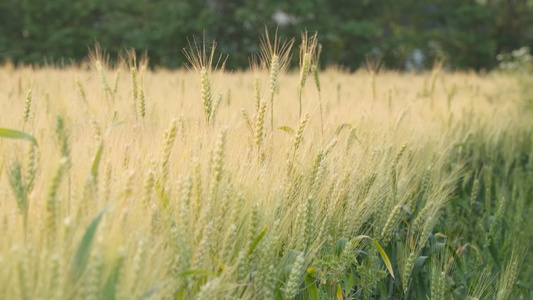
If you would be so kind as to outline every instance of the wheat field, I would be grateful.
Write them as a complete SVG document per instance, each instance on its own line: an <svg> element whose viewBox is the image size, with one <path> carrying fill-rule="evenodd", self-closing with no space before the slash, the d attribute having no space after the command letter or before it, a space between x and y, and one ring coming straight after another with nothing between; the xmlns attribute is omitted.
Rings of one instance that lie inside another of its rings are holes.
<svg viewBox="0 0 533 300"><path fill-rule="evenodd" d="M270 72L259 68L243 71L150 70L143 62L108 66L104 60L93 60L86 65L61 68L0 66L0 229L0 299L427 299L527 299L530 295L532 273L530 253L533 168L533 110L527 106L524 83L532 80L496 72L485 74L447 72L438 67L427 73L369 72L363 69L353 73L334 68L318 71L320 92L311 72L302 85L302 71L279 72L274 89ZM209 74L209 90L204 84L204 75Z"/></svg>

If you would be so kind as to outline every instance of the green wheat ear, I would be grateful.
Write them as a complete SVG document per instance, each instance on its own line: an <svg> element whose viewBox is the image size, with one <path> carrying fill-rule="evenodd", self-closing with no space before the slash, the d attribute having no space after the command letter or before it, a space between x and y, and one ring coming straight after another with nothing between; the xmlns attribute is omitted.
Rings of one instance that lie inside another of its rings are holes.
<svg viewBox="0 0 533 300"><path fill-rule="evenodd" d="M94 49L90 49L89 54L89 59L91 63L98 73L102 86L103 91L105 92L106 97L113 99L114 95L108 83L105 71L108 65L109 61L109 55L104 52L100 47L99 43L95 43Z"/></svg>
<svg viewBox="0 0 533 300"><path fill-rule="evenodd" d="M30 89L27 94L27 95L24 108L23 117L24 125L29 121L30 117L30 113L33 100L32 93L31 89Z"/></svg>
<svg viewBox="0 0 533 300"><path fill-rule="evenodd" d="M26 219L28 207L27 196L27 189L25 186L22 175L21 166L19 162L14 162L11 167L9 173L9 182L12 188L18 208L20 212L24 217Z"/></svg>
<svg viewBox="0 0 533 300"><path fill-rule="evenodd" d="M204 67L203 66L200 72L201 92L201 96L204 107L204 110L206 115L206 119L209 123L211 116L213 104L212 95L211 84L208 72L208 70Z"/></svg>
<svg viewBox="0 0 533 300"><path fill-rule="evenodd" d="M164 133L163 142L160 151L160 171L158 179L156 186L161 197L164 198L166 184L168 179L170 168L169 163L170 159L170 155L176 136L178 128L177 126L178 122L178 118L174 118L171 122L169 129Z"/></svg>
<svg viewBox="0 0 533 300"><path fill-rule="evenodd" d="M309 114L306 114L301 120L296 134L294 138L293 145L293 150L295 153L298 149L303 139L303 133L308 123L310 118Z"/></svg>
<svg viewBox="0 0 533 300"><path fill-rule="evenodd" d="M305 268L305 255L302 251L297 257L292 267L285 289L285 295L286 299L293 299L296 295L298 291L298 288L302 280L302 276L304 272Z"/></svg>
<svg viewBox="0 0 533 300"><path fill-rule="evenodd" d="M117 69L117 70L114 77L113 92L113 98L114 100L117 94L118 88L118 86L119 82L121 73L120 74L121 70L119 69Z"/></svg>
<svg viewBox="0 0 533 300"><path fill-rule="evenodd" d="M258 112L257 119L255 124L254 133L254 140L257 148L258 156L258 160L262 162L263 154L262 143L263 143L264 121L265 114L266 110L266 102L262 101L259 107Z"/></svg>
<svg viewBox="0 0 533 300"><path fill-rule="evenodd" d="M27 164L26 169L25 180L27 193L29 193L33 190L38 169L38 165L39 153L37 146L36 146L32 144L29 150Z"/></svg>
<svg viewBox="0 0 533 300"><path fill-rule="evenodd" d="M79 98L81 99L86 106L88 106L88 103L85 90L82 83L81 82L79 78L76 78L76 90L77 88Z"/></svg>
<svg viewBox="0 0 533 300"><path fill-rule="evenodd" d="M146 105L145 101L144 84L144 73L146 68L144 65L141 67L140 74L139 94L139 111L142 118L144 119L145 115L146 115Z"/></svg>

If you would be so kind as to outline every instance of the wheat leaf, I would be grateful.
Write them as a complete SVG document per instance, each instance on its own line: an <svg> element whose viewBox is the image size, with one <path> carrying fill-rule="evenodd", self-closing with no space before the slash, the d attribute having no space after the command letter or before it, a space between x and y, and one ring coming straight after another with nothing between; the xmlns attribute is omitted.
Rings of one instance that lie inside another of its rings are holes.
<svg viewBox="0 0 533 300"><path fill-rule="evenodd" d="M80 278L88 262L90 256L91 246L98 226L104 214L105 208L93 219L91 223L87 228L81 240L75 255L70 271L70 280L74 283Z"/></svg>
<svg viewBox="0 0 533 300"><path fill-rule="evenodd" d="M295 135L295 130L292 128L288 126L282 126L277 129L279 129L284 131L291 135Z"/></svg>
<svg viewBox="0 0 533 300"><path fill-rule="evenodd" d="M392 267L391 263L387 255L383 249L379 244L379 243L370 237L365 235L361 235L359 236L354 238L354 241L357 242L365 238L371 240L379 252L388 270L393 278L395 278Z"/></svg>
<svg viewBox="0 0 533 300"><path fill-rule="evenodd" d="M95 156L93 162L91 170L91 175L95 178L97 177L98 169L99 164L101 160L101 158L103 147L103 143L101 143Z"/></svg>
<svg viewBox="0 0 533 300"><path fill-rule="evenodd" d="M37 146L37 142L35 138L31 135L21 131L5 128L0 128L0 137L8 138L13 139L20 139L28 141Z"/></svg>
<svg viewBox="0 0 533 300"><path fill-rule="evenodd" d="M249 248L248 255L251 255L256 246L257 246L264 236L268 230L270 228L266 227L254 240L250 246Z"/></svg>
<svg viewBox="0 0 533 300"><path fill-rule="evenodd" d="M315 271L312 267L307 270L307 274L305 278L305 282L307 287L307 291L309 295L309 299L312 300L319 300L319 294L318 289L316 284L316 280L314 275Z"/></svg>

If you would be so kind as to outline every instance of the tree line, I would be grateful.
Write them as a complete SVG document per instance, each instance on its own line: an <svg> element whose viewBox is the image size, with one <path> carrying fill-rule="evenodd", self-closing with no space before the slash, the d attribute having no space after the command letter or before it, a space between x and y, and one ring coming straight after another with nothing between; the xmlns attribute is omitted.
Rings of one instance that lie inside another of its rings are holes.
<svg viewBox="0 0 533 300"><path fill-rule="evenodd" d="M182 67L186 59L181 52L189 40L201 37L204 31L208 38L217 40L219 50L231 54L226 66L235 69L248 67L250 55L259 52L259 38L267 26L272 34L278 27L278 35L285 38L298 37L303 30L316 31L323 48L321 59L322 66L337 64L352 69L360 68L368 55L383 62L388 69L429 68L436 59L444 59L446 67L453 69L490 69L497 66L496 55L526 46L533 47L533 0L310 0L306 1L286 0L112 0L1 0L0 5L0 62L11 61L17 64L59 64L82 61L87 55L88 48L97 42L114 58L125 49L135 48L138 52L147 51L151 66L173 68Z"/></svg>

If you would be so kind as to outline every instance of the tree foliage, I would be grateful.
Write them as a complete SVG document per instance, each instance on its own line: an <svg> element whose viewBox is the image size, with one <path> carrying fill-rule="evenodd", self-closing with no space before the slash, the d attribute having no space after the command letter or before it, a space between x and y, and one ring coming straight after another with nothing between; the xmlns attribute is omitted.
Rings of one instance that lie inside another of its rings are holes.
<svg viewBox="0 0 533 300"><path fill-rule="evenodd" d="M10 60L15 62L36 64L81 61L86 55L87 49L97 41L115 58L120 51L131 48L148 52L152 65L174 68L182 66L185 60L180 50L187 45L187 39L204 34L217 40L221 50L231 54L228 64L228 68L247 68L249 56L258 52L259 37L264 31L264 26L279 28L279 35L287 37L299 36L302 30L318 31L323 50L322 61L323 65L340 64L353 69L360 67L368 54L382 60L389 68L402 69L413 65L413 52L423 53L423 60L414 67L430 67L436 58L445 58L447 66L454 69L489 69L497 66L496 55L526 46L533 47L533 1L529 0L340 0L333 1L325 0L298 1L292 0L207 0L203 1L189 0L118 0L114 1L94 0L69 1L65 0L2 0L0 4L0 62Z"/></svg>

